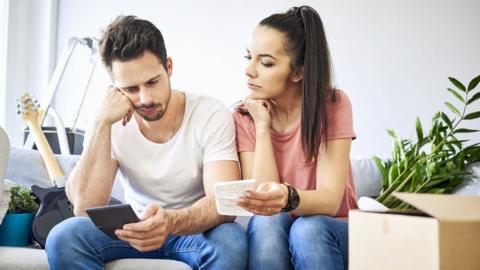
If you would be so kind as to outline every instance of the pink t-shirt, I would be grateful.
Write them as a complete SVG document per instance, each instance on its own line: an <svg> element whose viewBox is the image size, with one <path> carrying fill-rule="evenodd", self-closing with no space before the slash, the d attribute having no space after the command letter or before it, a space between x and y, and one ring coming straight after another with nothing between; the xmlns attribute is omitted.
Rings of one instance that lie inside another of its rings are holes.
<svg viewBox="0 0 480 270"><path fill-rule="evenodd" d="M315 190L316 186L316 165L314 161L309 164L305 164L305 156L302 147L300 120L294 129L284 133L281 133L271 130L272 142L275 157L281 181L288 183L296 188L303 190ZM328 119L329 123L328 140L344 138L356 138L353 128L352 117L352 109L350 101L347 95L342 90L337 90L336 101L328 104ZM236 128L237 148L238 152L255 152L255 126L252 118L247 114L242 114L236 111L233 114L235 122ZM347 217L349 209L353 209L357 208L356 192L350 164L344 196L340 208L335 217Z"/></svg>

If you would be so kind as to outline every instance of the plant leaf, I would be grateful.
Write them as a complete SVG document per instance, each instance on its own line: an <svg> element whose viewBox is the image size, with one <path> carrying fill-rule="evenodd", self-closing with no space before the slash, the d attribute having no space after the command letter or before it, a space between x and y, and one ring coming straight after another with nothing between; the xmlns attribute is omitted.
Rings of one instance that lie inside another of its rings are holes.
<svg viewBox="0 0 480 270"><path fill-rule="evenodd" d="M387 185L390 186L392 185L393 181L397 178L398 174L398 168L397 164L394 163L390 168L388 174Z"/></svg>
<svg viewBox="0 0 480 270"><path fill-rule="evenodd" d="M480 131L480 130L475 130L471 129L461 128L462 129L458 129L453 132L456 133L471 133Z"/></svg>
<svg viewBox="0 0 480 270"><path fill-rule="evenodd" d="M387 134L388 132L389 136L395 139L397 138L397 136L394 130L390 129L387 129Z"/></svg>
<svg viewBox="0 0 480 270"><path fill-rule="evenodd" d="M449 80L460 90L464 92L466 92L466 89L464 85L456 79L452 77L448 77Z"/></svg>
<svg viewBox="0 0 480 270"><path fill-rule="evenodd" d="M461 114L459 110L450 103L449 102L445 102L445 105L456 115L460 117L461 117Z"/></svg>
<svg viewBox="0 0 480 270"><path fill-rule="evenodd" d="M374 155L373 159L375 162L377 166L377 167L381 173L382 177L382 178L386 178L384 177L387 176L387 171L381 159L375 156Z"/></svg>
<svg viewBox="0 0 480 270"><path fill-rule="evenodd" d="M447 125L451 130L452 127L452 122L446 114L442 112L441 115L442 118Z"/></svg>
<svg viewBox="0 0 480 270"><path fill-rule="evenodd" d="M447 88L448 91L450 92L458 99L463 103L465 103L465 100L464 99L458 92L451 88Z"/></svg>
<svg viewBox="0 0 480 270"><path fill-rule="evenodd" d="M425 173L426 171L427 178L431 178L435 171L435 164L431 163L429 163L425 168Z"/></svg>
<svg viewBox="0 0 480 270"><path fill-rule="evenodd" d="M445 146L450 150L449 154L454 154L456 153L455 149L452 145L451 143L446 143Z"/></svg>
<svg viewBox="0 0 480 270"><path fill-rule="evenodd" d="M439 194L443 194L445 191L445 189L441 188L434 188L432 189L431 190L430 188L429 193Z"/></svg>
<svg viewBox="0 0 480 270"><path fill-rule="evenodd" d="M404 159L405 157L405 144L403 140L398 140L400 141L397 141L398 146L399 154L400 159Z"/></svg>
<svg viewBox="0 0 480 270"><path fill-rule="evenodd" d="M480 117L480 111L475 112L471 113L470 113L465 116L464 119L467 120L475 119Z"/></svg>
<svg viewBox="0 0 480 270"><path fill-rule="evenodd" d="M417 134L418 144L422 144L423 140L423 131L420 119L417 116L416 123L416 130Z"/></svg>
<svg viewBox="0 0 480 270"><path fill-rule="evenodd" d="M38 210L38 205L36 201L36 197L33 194L30 189L16 184L10 188L11 198L8 210L9 213L34 213Z"/></svg>
<svg viewBox="0 0 480 270"><path fill-rule="evenodd" d="M467 105L468 105L479 99L480 99L480 92L477 93L470 98L467 103Z"/></svg>
<svg viewBox="0 0 480 270"><path fill-rule="evenodd" d="M478 84L480 81L480 75L471 80L468 86L468 91L470 91L474 89Z"/></svg>

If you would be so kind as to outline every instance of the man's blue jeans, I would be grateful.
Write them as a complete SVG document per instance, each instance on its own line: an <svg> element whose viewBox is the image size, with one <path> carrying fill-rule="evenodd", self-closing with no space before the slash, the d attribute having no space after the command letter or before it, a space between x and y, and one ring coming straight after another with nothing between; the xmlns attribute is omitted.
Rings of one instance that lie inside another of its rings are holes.
<svg viewBox="0 0 480 270"><path fill-rule="evenodd" d="M62 222L52 229L47 238L46 248L50 269L54 270L59 269L104 269L104 264L113 260L125 258L147 258L170 259L184 262L194 269L246 269L248 251L246 235L242 227L236 223L227 223L219 225L205 233L186 236L169 236L165 243L160 249L150 252L141 252L133 248L126 241L113 240L98 229L88 217L73 217Z"/></svg>
<svg viewBox="0 0 480 270"><path fill-rule="evenodd" d="M330 217L321 215L299 217L295 220L289 213L281 213L273 216L254 216L250 221L248 228L249 258L249 269L253 270L258 269L269 269L282 270L287 269L306 270L323 269L327 270L334 269L348 269L348 226L347 222Z"/></svg>

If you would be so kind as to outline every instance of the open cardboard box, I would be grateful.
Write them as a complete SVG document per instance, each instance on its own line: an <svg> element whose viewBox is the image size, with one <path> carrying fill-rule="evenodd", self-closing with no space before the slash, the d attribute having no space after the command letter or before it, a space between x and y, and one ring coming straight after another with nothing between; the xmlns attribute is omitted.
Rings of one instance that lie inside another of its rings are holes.
<svg viewBox="0 0 480 270"><path fill-rule="evenodd" d="M480 196L437 195L428 194L394 193L396 197L412 205L424 213L416 214L397 212L366 212L358 210L349 211L349 270L355 270L388 270L439 269L444 270L448 269L457 270L480 269Z"/></svg>

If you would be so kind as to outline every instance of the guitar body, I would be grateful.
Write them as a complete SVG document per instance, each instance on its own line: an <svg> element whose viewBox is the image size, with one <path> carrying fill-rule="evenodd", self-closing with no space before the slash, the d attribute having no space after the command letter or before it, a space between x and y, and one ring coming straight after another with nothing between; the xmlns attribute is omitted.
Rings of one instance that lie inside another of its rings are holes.
<svg viewBox="0 0 480 270"><path fill-rule="evenodd" d="M73 210L73 206L69 201L66 195L64 187L60 188L57 187L43 188L33 184L32 191L40 200L40 207L34 219L32 227L32 234L35 241L43 248L45 247L46 240L49 233L54 226L66 219L74 216ZM110 200L110 205L116 204L120 204L122 202L112 197Z"/></svg>
<svg viewBox="0 0 480 270"><path fill-rule="evenodd" d="M55 225L68 218L74 216L72 208L73 207L68 200L65 192L65 188L52 187L48 188L42 188L36 185L31 186L32 192L40 199L40 207L35 216L32 227L32 234L35 241L44 249L48 234Z"/></svg>

